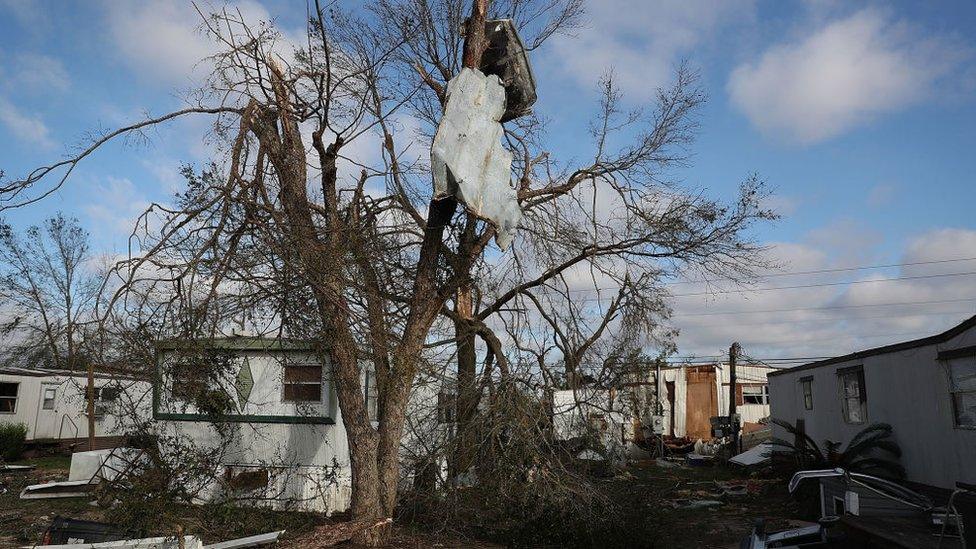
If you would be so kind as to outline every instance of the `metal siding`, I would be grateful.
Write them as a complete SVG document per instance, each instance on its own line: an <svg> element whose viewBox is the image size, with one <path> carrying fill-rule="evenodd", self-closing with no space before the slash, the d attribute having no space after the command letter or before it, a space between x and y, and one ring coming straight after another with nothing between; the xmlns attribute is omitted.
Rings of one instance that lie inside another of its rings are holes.
<svg viewBox="0 0 976 549"><path fill-rule="evenodd" d="M976 482L976 430L954 428L947 378L944 368L936 359L937 352L972 345L976 340L976 330L970 329L945 342L824 365L816 368L782 372L770 378L772 410L772 416L792 422L799 418L805 419L807 433L818 442L828 439L846 441L868 424L885 421L893 426L895 437L904 452L900 462L905 466L910 480L951 489L956 481ZM843 419L837 370L863 364L867 394L867 423L849 426ZM802 397L796 389L800 378L813 375L814 381L813 390L814 410L803 410ZM783 436L783 430L778 428L773 430L776 436Z"/></svg>

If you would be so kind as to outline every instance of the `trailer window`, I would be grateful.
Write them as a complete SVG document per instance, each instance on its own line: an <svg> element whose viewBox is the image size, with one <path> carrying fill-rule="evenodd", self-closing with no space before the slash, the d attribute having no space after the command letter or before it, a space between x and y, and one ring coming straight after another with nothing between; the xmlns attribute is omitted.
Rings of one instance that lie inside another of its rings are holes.
<svg viewBox="0 0 976 549"><path fill-rule="evenodd" d="M19 384L17 383L0 383L0 413L14 414L16 410L16 406Z"/></svg>
<svg viewBox="0 0 976 549"><path fill-rule="evenodd" d="M845 422L852 424L860 424L865 422L867 418L866 399L866 390L864 380L863 368L857 366L857 368L841 370L838 374L840 378L843 403L843 412Z"/></svg>
<svg viewBox="0 0 976 549"><path fill-rule="evenodd" d="M801 388L803 397L804 409L807 410L813 410L813 398L812 391L813 381L812 377L800 379Z"/></svg>
<svg viewBox="0 0 976 549"><path fill-rule="evenodd" d="M53 410L55 407L56 392L56 388L50 387L44 389L43 396L42 409L47 410Z"/></svg>
<svg viewBox="0 0 976 549"><path fill-rule="evenodd" d="M751 404L768 405L768 386L764 385L760 386L751 385L741 385L742 395L742 403L747 405Z"/></svg>
<svg viewBox="0 0 976 549"><path fill-rule="evenodd" d="M976 359L970 358L949 360L950 378L950 390L953 402L954 417L956 426L961 427L976 428Z"/></svg>
<svg viewBox="0 0 976 549"><path fill-rule="evenodd" d="M283 402L322 402L322 365L285 365L284 370L284 383Z"/></svg>

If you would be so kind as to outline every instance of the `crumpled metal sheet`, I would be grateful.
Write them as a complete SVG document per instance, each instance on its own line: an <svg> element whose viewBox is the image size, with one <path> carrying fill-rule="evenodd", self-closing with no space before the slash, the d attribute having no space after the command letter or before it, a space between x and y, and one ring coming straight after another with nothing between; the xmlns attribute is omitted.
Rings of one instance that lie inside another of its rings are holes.
<svg viewBox="0 0 976 549"><path fill-rule="evenodd" d="M431 162L434 180L435 196L454 195L475 215L493 223L497 227L496 242L503 251L509 246L522 216L515 191L510 184L512 156L502 145L503 128L499 121L506 110L505 90L497 76L487 76L475 69L465 68L448 85L448 97L445 112L438 127L431 150Z"/></svg>

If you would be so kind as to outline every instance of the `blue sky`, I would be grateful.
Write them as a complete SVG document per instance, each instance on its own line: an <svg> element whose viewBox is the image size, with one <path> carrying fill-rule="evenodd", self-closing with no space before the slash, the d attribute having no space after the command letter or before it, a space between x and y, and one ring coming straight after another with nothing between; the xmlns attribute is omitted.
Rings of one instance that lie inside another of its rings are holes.
<svg viewBox="0 0 976 549"><path fill-rule="evenodd" d="M665 1L606 0L590 3L588 26L571 37L559 37L532 55L541 95L537 110L550 120L551 145L563 157L586 157L585 120L596 102L596 80L611 65L631 107L646 104L656 86L666 84L673 66L684 58L700 70L710 101L702 113L693 166L669 175L718 197L733 197L737 183L755 171L777 190L771 202L784 216L780 222L760 228L756 235L789 272L976 257L976 234L971 211L976 199L976 39L976 5L971 2L875 2L708 0ZM0 0L0 168L13 175L60 157L92 132L180 106L179 90L192 84L194 60L209 52L205 39L193 31L199 20L187 2L74 2ZM753 356L822 356L934 333L975 312L976 299L976 276L961 276L674 299L682 353L712 354L738 338ZM132 221L150 201L165 201L180 184L175 170L181 162L205 162L208 148L199 141L208 126L202 120L182 122L153 131L149 143L114 144L82 164L64 189L45 202L7 215L18 226L35 222L59 209L78 217L92 233L99 251L123 253ZM797 285L973 271L976 260L771 279L758 286ZM255 18L274 17L287 32L301 28L304 2L246 0L238 4ZM711 314L730 310L813 309L869 305L838 310L797 310L736 316ZM946 303L898 306L874 305L935 300Z"/></svg>

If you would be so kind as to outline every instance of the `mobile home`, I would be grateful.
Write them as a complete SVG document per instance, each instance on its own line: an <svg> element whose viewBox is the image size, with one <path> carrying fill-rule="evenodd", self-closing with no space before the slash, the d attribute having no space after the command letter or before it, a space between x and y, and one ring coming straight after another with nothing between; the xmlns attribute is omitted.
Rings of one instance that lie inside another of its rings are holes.
<svg viewBox="0 0 976 549"><path fill-rule="evenodd" d="M894 435L902 450L901 462L910 480L942 488L953 488L956 481L976 483L976 316L946 331L933 336L857 352L769 374L772 417L798 423L817 443L827 440L846 443L858 432L872 423L883 422L892 425ZM785 430L774 426L774 436L787 437Z"/></svg>
<svg viewBox="0 0 976 549"><path fill-rule="evenodd" d="M238 336L200 341L170 341L159 344L152 410L159 430L171 440L185 441L201 451L212 451L219 464L212 478L200 491L200 500L230 498L240 502L284 508L324 512L344 511L350 506L351 480L348 445L327 356L305 341ZM420 421L420 414L411 414L410 436L417 438L424 429L437 429L437 397L423 386L415 389L411 402L429 403L431 422ZM363 379L367 409L373 419L377 413L376 383L373 373L364 368Z"/></svg>
<svg viewBox="0 0 976 549"><path fill-rule="evenodd" d="M730 369L727 363L677 365L661 369L661 404L664 414L664 433L672 436L708 439L712 436L711 417L728 415L730 390ZM766 377L773 371L772 367L762 364L741 363L736 366L736 379L735 396L737 409L742 425L757 423L770 415L768 382Z"/></svg>
<svg viewBox="0 0 976 549"><path fill-rule="evenodd" d="M37 444L55 443L67 445L88 441L88 425L86 392L88 380L86 372L45 369L33 369L3 366L0 370L0 423L21 423L28 427L27 441ZM151 385L149 381L134 377L100 372L95 373L95 427L96 449L115 446L129 426L140 419L148 419Z"/></svg>

